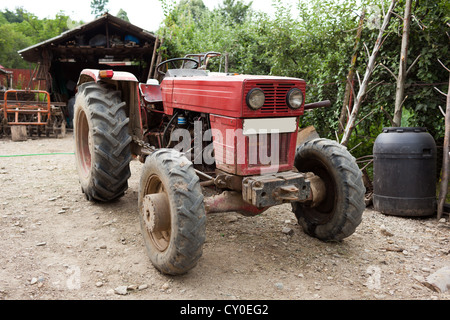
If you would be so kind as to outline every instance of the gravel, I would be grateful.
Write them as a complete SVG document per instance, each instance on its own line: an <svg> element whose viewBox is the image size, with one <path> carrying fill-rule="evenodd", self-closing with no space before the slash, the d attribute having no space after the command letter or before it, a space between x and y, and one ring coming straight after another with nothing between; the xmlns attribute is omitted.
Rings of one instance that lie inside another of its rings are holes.
<svg viewBox="0 0 450 320"><path fill-rule="evenodd" d="M131 164L132 176L129 181L129 188L124 197L117 201L101 204L86 201L80 189L73 154L54 154L23 157L0 157L0 236L2 243L0 254L0 299L8 300L81 299L197 300L201 299L224 300L270 299L277 300L449 300L450 294L445 290L446 278L435 274L439 271L450 267L449 223L447 214L438 222L435 217L413 218L386 216L368 207L364 213L362 222L353 235L340 242L326 243L310 237L303 233L288 205L275 207L255 217L245 217L235 213L212 214L208 216L206 241L201 259L196 267L184 276L168 277L158 272L148 260L140 231L137 204L141 163L134 159ZM8 138L0 139L0 155L73 152L73 140L70 134L61 139L43 138L14 143ZM435 278L441 278L445 286L431 285Z"/></svg>

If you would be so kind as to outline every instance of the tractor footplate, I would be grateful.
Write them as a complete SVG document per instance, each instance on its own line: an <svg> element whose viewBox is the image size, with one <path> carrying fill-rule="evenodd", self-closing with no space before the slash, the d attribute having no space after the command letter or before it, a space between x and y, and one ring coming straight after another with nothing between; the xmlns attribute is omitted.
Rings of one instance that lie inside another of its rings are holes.
<svg viewBox="0 0 450 320"><path fill-rule="evenodd" d="M259 208L262 208L287 202L298 201L305 201L311 198L311 193L310 183L305 174L296 172L284 172L275 174L259 176L254 176L245 178L242 183L242 194L243 198L246 202L250 203Z"/></svg>

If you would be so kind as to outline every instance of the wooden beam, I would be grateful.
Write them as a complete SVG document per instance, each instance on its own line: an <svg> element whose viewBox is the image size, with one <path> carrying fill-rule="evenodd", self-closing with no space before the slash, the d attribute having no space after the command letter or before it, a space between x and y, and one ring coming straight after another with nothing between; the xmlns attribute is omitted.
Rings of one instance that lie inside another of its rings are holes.
<svg viewBox="0 0 450 320"><path fill-rule="evenodd" d="M152 72L154 67L156 56L157 49L159 45L159 36L158 36L155 41L153 51L152 58L148 74L147 79L147 80L151 78L152 78Z"/></svg>

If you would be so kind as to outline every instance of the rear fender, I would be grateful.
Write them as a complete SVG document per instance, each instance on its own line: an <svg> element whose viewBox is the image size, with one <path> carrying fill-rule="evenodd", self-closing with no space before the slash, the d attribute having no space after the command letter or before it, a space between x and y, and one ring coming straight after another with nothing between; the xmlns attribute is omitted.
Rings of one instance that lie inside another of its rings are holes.
<svg viewBox="0 0 450 320"><path fill-rule="evenodd" d="M140 107L139 92L138 85L139 83L137 79L132 73L120 71L114 71L113 77L100 77L100 70L96 69L85 69L81 71L77 86L79 86L87 82L102 82L111 84L115 86L117 90L121 91L121 98L126 104L126 109L127 115L130 119L129 126L130 135L138 137L139 139L143 139L143 131ZM136 146L132 145L132 154L139 154Z"/></svg>
<svg viewBox="0 0 450 320"><path fill-rule="evenodd" d="M86 82L90 82L94 81L95 82L108 80L106 81L125 81L138 82L137 78L131 73L127 72L119 71L114 71L113 76L109 78L104 78L100 77L100 71L102 70L94 69L83 69L81 72L78 82L78 86Z"/></svg>

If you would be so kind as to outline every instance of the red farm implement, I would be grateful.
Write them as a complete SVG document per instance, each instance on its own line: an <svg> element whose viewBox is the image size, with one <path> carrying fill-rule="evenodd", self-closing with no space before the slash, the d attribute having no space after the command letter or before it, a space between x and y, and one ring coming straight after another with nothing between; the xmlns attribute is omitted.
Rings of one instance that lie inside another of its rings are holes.
<svg viewBox="0 0 450 320"><path fill-rule="evenodd" d="M21 128L27 136L46 134L44 135L48 136L52 134L56 136L64 136L66 131L66 123L61 109L57 106L51 103L49 92L38 90L15 90L11 89L4 92L4 100L0 108L0 134L12 135Z"/></svg>

